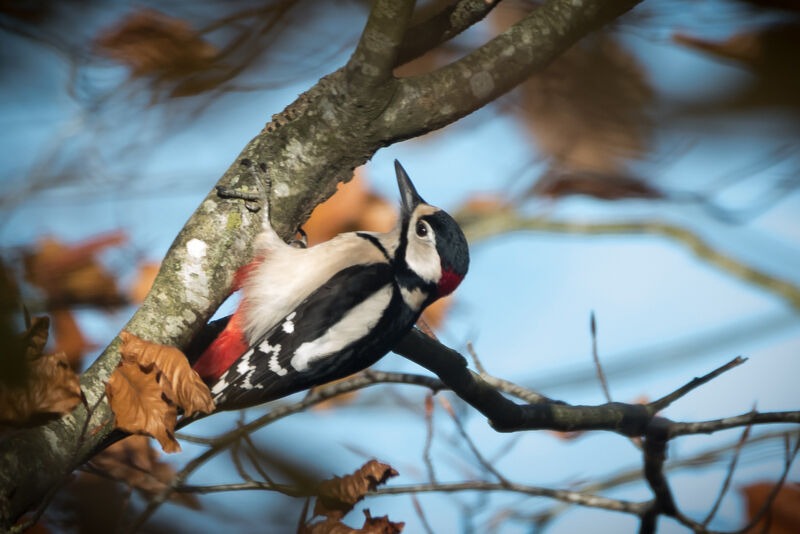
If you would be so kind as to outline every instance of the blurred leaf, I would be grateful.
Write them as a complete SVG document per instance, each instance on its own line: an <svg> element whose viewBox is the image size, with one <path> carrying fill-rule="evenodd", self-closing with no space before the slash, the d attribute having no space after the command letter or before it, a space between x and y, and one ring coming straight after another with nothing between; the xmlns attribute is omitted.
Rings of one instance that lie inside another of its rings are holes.
<svg viewBox="0 0 800 534"><path fill-rule="evenodd" d="M423 311L421 318L431 328L435 330L439 329L442 325L448 313L452 307L454 300L452 295L449 295L434 302Z"/></svg>
<svg viewBox="0 0 800 534"><path fill-rule="evenodd" d="M640 179L620 174L602 174L590 172L566 172L550 171L540 178L530 190L530 193L541 197L560 198L572 195L585 195L604 200L615 200L632 198L657 199L664 198L664 194L657 189Z"/></svg>
<svg viewBox="0 0 800 534"><path fill-rule="evenodd" d="M327 517L324 521L318 522L309 526L301 525L297 534L398 534L404 529L404 523L395 523L390 521L387 516L373 518L370 513L368 509L362 510L366 518L361 529L354 529L331 517Z"/></svg>
<svg viewBox="0 0 800 534"><path fill-rule="evenodd" d="M200 70L208 69L217 54L216 48L201 38L189 22L170 16L149 8L140 8L136 11L128 14L114 26L101 32L95 43L98 51L129 67L133 77L156 76L163 79L172 79L181 78Z"/></svg>
<svg viewBox="0 0 800 534"><path fill-rule="evenodd" d="M325 411L334 409L337 407L343 406L353 403L358 396L359 392L360 391L356 390L341 394L316 404L310 408L314 411ZM357 374L357 373L314 387L309 391L313 392L326 386L348 380Z"/></svg>
<svg viewBox="0 0 800 534"><path fill-rule="evenodd" d="M19 426L39 425L45 419L69 413L81 400L82 396L78 376L70 367L66 355L61 353L41 355L46 342L49 320L45 317L35 317L28 331L21 336L25 345L26 376L23 383L9 383L5 380L0 380L0 425Z"/></svg>
<svg viewBox="0 0 800 534"><path fill-rule="evenodd" d="M160 454L150 445L150 439L141 435L134 435L126 438L114 444L92 458L91 462L93 466L107 475L115 479L120 480L130 487L139 491L147 497L152 497L162 491L175 475L175 471L172 466L158 459ZM193 509L200 509L200 503L194 495L190 494L173 493L170 498L175 502Z"/></svg>
<svg viewBox="0 0 800 534"><path fill-rule="evenodd" d="M684 46L724 60L730 60L748 69L754 77L747 83L736 87L731 95L724 98L717 98L713 105L704 105L713 112L725 111L730 109L766 106L770 107L785 106L792 108L800 108L800 72L797 68L796 52L800 47L800 22L781 22L733 35L726 40L716 41L679 33L673 36L674 41Z"/></svg>
<svg viewBox="0 0 800 534"><path fill-rule="evenodd" d="M149 292L160 268L160 263L156 262L145 262L139 265L136 278L128 293L132 302L138 304L142 302Z"/></svg>
<svg viewBox="0 0 800 534"><path fill-rule="evenodd" d="M800 484L787 483L778 492L770 508L764 515L761 520L750 529L747 533L784 534L795 534L800 531ZM758 514L774 487L775 482L764 482L747 485L741 489L747 504L747 521L751 520Z"/></svg>
<svg viewBox="0 0 800 534"><path fill-rule="evenodd" d="M52 312L53 330L53 335L55 342L55 351L64 353L73 369L79 370L82 359L87 350L91 349L93 345L89 343L83 335L71 311L62 309L57 309Z"/></svg>
<svg viewBox="0 0 800 534"><path fill-rule="evenodd" d="M180 447L174 436L174 431L177 420L177 410L179 406L187 416L199 412L210 413L215 409L209 390L189 364L185 356L177 349L147 342L127 332L122 332L121 361L106 386L110 404L115 416L115 427L131 433L148 435L157 439L167 453L180 451Z"/></svg>
<svg viewBox="0 0 800 534"><path fill-rule="evenodd" d="M39 241L33 251L24 257L26 280L43 290L47 297L49 309L78 305L113 306L124 304L127 300L118 290L115 278L98 262L96 255L108 247L117 246L126 240L125 234L120 231L100 235L76 244L65 245L52 238L44 238Z"/></svg>
<svg viewBox="0 0 800 534"><path fill-rule="evenodd" d="M391 230L397 218L397 212L389 202L369 191L362 166L355 170L353 179L346 183L340 183L335 194L325 202L317 206L309 219L303 227L309 238L309 244L314 244L328 240L341 233L358 230L383 232Z"/></svg>
<svg viewBox="0 0 800 534"><path fill-rule="evenodd" d="M653 101L653 93L643 68L635 57L628 51L608 31L599 31L583 39L558 58L541 73L530 77L520 87L520 102L522 113L516 107L508 110L520 119L534 137L539 151L551 158L553 168L560 170L588 172L614 175L623 174L628 159L639 157L648 147L652 124L647 112ZM490 16L494 27L498 32L503 31L536 7L532 4L513 4L507 8L494 10Z"/></svg>
<svg viewBox="0 0 800 534"><path fill-rule="evenodd" d="M336 476L332 479L321 482L319 488L319 493L314 510L314 515L321 515L329 518L340 519L349 512L356 503L364 498L365 494L374 489L379 485L385 483L388 478L399 475L397 471L387 464L383 464L373 459L368 462L352 474L341 478Z"/></svg>

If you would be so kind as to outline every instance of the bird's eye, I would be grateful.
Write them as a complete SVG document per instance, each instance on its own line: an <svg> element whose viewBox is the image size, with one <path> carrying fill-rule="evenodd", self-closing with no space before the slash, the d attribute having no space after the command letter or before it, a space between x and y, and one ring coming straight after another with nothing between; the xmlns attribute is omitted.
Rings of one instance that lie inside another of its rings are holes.
<svg viewBox="0 0 800 534"><path fill-rule="evenodd" d="M416 232L419 237L424 237L426 236L428 232L428 228L427 227L422 221L418 221L416 225Z"/></svg>

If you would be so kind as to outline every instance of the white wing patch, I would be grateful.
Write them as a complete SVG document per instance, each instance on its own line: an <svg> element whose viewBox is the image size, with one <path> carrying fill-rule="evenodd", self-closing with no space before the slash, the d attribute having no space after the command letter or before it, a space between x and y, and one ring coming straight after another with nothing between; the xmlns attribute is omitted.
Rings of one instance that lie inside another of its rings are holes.
<svg viewBox="0 0 800 534"><path fill-rule="evenodd" d="M297 312L293 312L287 316L282 326L282 330L286 333L290 334L294 332L294 325L293 320Z"/></svg>
<svg viewBox="0 0 800 534"><path fill-rule="evenodd" d="M419 288L414 288L413 290L409 290L404 287L401 287L401 295L408 307L415 311L419 311L428 295Z"/></svg>
<svg viewBox="0 0 800 534"><path fill-rule="evenodd" d="M320 337L312 341L304 343L298 347L291 359L291 366L298 371L305 371L315 361L338 352L351 343L367 335L379 320L392 298L393 285L386 285L374 293L343 316L341 320L330 328Z"/></svg>
<svg viewBox="0 0 800 534"><path fill-rule="evenodd" d="M226 371L217 381L214 385L211 390L211 394L214 395L214 399L216 403L216 401L221 393L229 386L227 379L228 371Z"/></svg>
<svg viewBox="0 0 800 534"><path fill-rule="evenodd" d="M278 356L281 350L281 344L270 345L268 341L266 340L259 345L259 350L263 352L265 355L270 356L268 364L270 370L280 376L283 376L287 374L287 370L282 367L281 366L278 360ZM287 321L295 316L294 312L287 317ZM284 328L285 330L285 323Z"/></svg>
<svg viewBox="0 0 800 534"><path fill-rule="evenodd" d="M256 370L256 367L251 363L250 359L254 352L252 348L243 355L241 360L237 366L236 371L240 374L242 378L241 388L246 389L263 389L263 384L251 384L250 379Z"/></svg>

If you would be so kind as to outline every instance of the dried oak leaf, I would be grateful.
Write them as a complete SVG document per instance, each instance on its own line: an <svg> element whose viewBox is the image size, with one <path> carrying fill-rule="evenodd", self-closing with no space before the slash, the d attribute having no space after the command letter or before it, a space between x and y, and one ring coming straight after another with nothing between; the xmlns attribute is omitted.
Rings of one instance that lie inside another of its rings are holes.
<svg viewBox="0 0 800 534"><path fill-rule="evenodd" d="M217 55L216 47L201 38L187 21L166 15L153 9L143 8L126 16L116 25L102 32L95 42L98 51L131 68L132 77L157 76L163 79L177 79L211 67Z"/></svg>
<svg viewBox="0 0 800 534"><path fill-rule="evenodd" d="M94 237L88 240L70 245L66 245L53 238L45 238L39 241L33 251L24 258L26 280L43 290L46 295L51 308L59 308L82 304L106 306L115 306L123 304L128 300L118 291L115 278L98 262L96 255L106 248L119 245L127 238L122 232L113 232Z"/></svg>
<svg viewBox="0 0 800 534"><path fill-rule="evenodd" d="M26 345L25 358L26 369L24 382L11 384L0 381L0 425L20 426L41 424L42 419L68 414L81 400L82 396L78 376L70 367L67 357L62 353L42 355L42 351L47 340L48 317L37 317L32 320L32 326L22 336Z"/></svg>
<svg viewBox="0 0 800 534"><path fill-rule="evenodd" d="M351 475L340 477L336 476L332 479L321 482L319 488L319 494L315 505L314 514L339 519L349 512L355 504L363 498L367 492L374 490L377 486L386 482L390 477L397 476L398 472L388 465L372 459Z"/></svg>
<svg viewBox="0 0 800 534"><path fill-rule="evenodd" d="M770 508L764 515L761 520L750 529L747 533L762 533L767 525L769 534L794 534L800 531L800 493L800 483L785 484L778 492ZM773 490L775 482L764 482L747 485L740 490L744 495L747 502L747 521L752 520L759 512Z"/></svg>
<svg viewBox="0 0 800 534"><path fill-rule="evenodd" d="M130 487L136 489L146 496L154 496L162 491L175 475L174 469L168 464L159 460L159 454L150 444L149 438L141 435L135 435L119 441L92 458L91 462L95 468L114 479L121 480ZM200 504L196 497L190 494L172 493L171 500L193 509L200 509Z"/></svg>
<svg viewBox="0 0 800 534"><path fill-rule="evenodd" d="M390 521L387 516L373 518L368 509L364 509L365 520L362 528L358 529L354 529L340 522L339 520L329 517L324 520L308 526L302 524L297 534L398 534L404 529L404 523L401 522L397 523Z"/></svg>
<svg viewBox="0 0 800 534"><path fill-rule="evenodd" d="M197 373L192 369L185 355L179 350L175 348L148 342L128 332L124 331L119 335L123 342L121 352L135 357L137 362L143 365L155 364L164 375L174 392L174 401L183 411L184 415L189 416L197 412L208 413L213 412L215 407L208 388Z"/></svg>
<svg viewBox="0 0 800 534"><path fill-rule="evenodd" d="M187 416L199 412L210 413L215 409L209 390L189 364L184 355L177 349L147 342L127 332L123 332L119 335L123 342L120 350L122 357L119 365L106 384L106 390L115 419L115 427L134 434L144 434L156 438L166 452L177 452L181 450L174 434L179 406Z"/></svg>

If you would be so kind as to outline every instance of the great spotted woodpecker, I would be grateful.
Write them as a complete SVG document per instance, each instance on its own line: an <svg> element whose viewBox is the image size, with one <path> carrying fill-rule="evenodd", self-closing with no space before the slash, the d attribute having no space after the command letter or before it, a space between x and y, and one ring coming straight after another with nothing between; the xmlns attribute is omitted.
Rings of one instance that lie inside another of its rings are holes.
<svg viewBox="0 0 800 534"><path fill-rule="evenodd" d="M460 284L468 269L469 255L466 237L453 218L442 210L426 203L419 195L403 167L395 160L395 169L402 201L401 215L395 228L388 233L354 232L341 234L328 241L309 248L299 248L286 244L271 227L268 202L264 199L263 230L257 239L255 260L236 274L243 293L240 305L233 315L216 323L216 331L224 328L202 352L193 367L209 386L218 410L238 409L259 404L357 372L373 364L394 347L416 322L424 308L439 298L449 294ZM249 160L242 160L258 182L266 179Z"/></svg>

